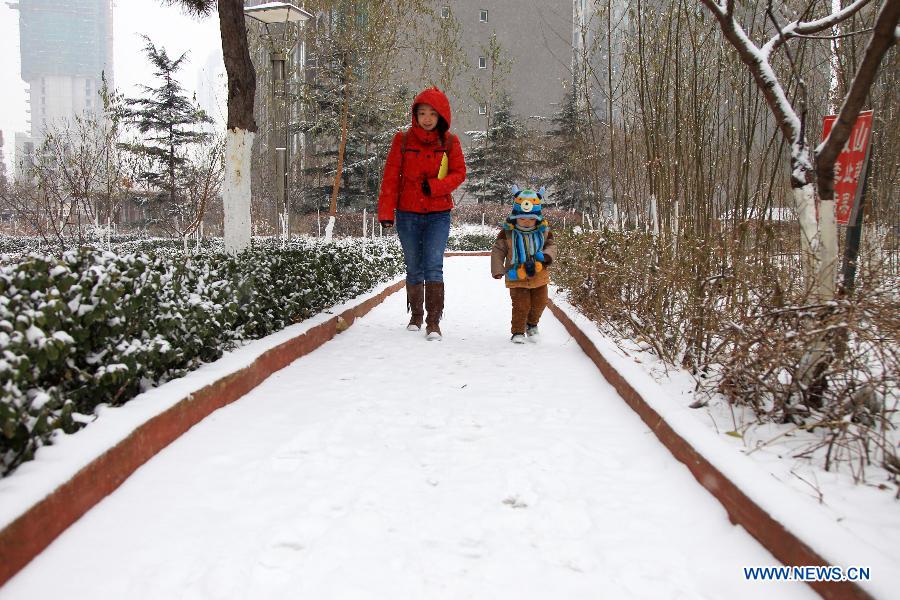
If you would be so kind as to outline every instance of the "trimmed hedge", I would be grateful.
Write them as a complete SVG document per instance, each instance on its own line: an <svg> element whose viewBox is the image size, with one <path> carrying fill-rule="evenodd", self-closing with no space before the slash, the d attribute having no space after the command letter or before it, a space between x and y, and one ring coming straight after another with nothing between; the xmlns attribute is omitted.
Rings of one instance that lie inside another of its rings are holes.
<svg viewBox="0 0 900 600"><path fill-rule="evenodd" d="M448 241L447 251L490 251L497 234L488 234L472 233L470 234L462 234L455 236L451 236Z"/></svg>
<svg viewBox="0 0 900 600"><path fill-rule="evenodd" d="M337 241L330 244L296 238L283 250L279 241L263 242L235 257L208 249L192 256L171 248L122 255L85 248L58 256L32 253L0 267L0 474L7 475L49 441L56 429L70 433L82 427L99 404L120 405L141 392L216 359L242 341L259 338L365 292L404 269L400 245L390 239Z"/></svg>

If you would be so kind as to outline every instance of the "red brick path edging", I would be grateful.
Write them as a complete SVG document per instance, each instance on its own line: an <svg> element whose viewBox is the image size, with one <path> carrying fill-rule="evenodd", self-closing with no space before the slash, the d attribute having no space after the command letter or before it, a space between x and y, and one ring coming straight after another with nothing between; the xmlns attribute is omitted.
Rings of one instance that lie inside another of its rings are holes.
<svg viewBox="0 0 900 600"><path fill-rule="evenodd" d="M637 413L674 457L686 465L698 482L718 500L726 510L732 523L740 525L785 565L829 565L826 561L800 539L786 529L762 508L749 498L731 481L711 464L668 424L603 356L581 329L556 305L550 300L548 307L627 404ZM821 596L829 600L872 600L872 596L854 582L809 582L810 586Z"/></svg>
<svg viewBox="0 0 900 600"><path fill-rule="evenodd" d="M252 364L221 379L191 394L167 410L144 423L118 444L83 468L71 479L0 531L0 587L4 584L85 513L118 487L138 468L189 429L214 411L240 398L276 371L314 350L351 325L355 319L364 315L390 295L404 287L404 281L389 286L376 295L260 355Z"/></svg>

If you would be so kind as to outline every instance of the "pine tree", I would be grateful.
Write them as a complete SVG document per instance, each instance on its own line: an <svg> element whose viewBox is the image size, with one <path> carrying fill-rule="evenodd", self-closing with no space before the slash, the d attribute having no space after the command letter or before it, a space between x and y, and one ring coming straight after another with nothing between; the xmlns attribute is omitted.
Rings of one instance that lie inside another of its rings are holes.
<svg viewBox="0 0 900 600"><path fill-rule="evenodd" d="M467 190L477 198L478 202L505 201L511 187L521 177L523 157L521 143L525 135L524 127L512 114L512 105L508 95L503 95L494 112L492 124L487 131L473 133L473 145L467 156Z"/></svg>
<svg viewBox="0 0 900 600"><path fill-rule="evenodd" d="M143 85L144 97L126 99L126 115L144 138L140 141L124 145L127 150L144 159L138 177L153 189L162 191L161 197L167 199L166 213L175 214L180 222L179 179L188 162L187 153L192 146L209 141L212 135L199 127L213 120L187 96L175 76L187 60L187 51L176 59L171 59L165 50L157 47L150 39L144 36L146 43L144 50L155 71L153 76L160 82L154 87Z"/></svg>
<svg viewBox="0 0 900 600"><path fill-rule="evenodd" d="M591 204L592 188L587 176L587 166L584 156L586 145L582 133L583 127L575 96L574 90L569 90L565 96L559 111L552 119L553 129L548 133L547 148L547 170L549 177L546 181L547 188L551 190L554 204L560 208L571 209L583 209Z"/></svg>

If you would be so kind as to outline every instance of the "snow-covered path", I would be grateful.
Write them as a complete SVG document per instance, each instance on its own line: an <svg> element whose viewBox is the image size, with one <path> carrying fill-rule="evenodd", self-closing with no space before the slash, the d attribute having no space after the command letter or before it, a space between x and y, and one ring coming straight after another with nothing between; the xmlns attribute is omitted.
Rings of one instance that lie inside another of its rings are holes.
<svg viewBox="0 0 900 600"><path fill-rule="evenodd" d="M629 599L816 598L803 584L745 582L741 566L779 564L742 529L731 525L724 510L663 447L606 382L548 310L543 320L541 345L514 346L508 342L509 299L502 283L490 279L487 257L466 257L447 259L447 306L443 342L426 342L421 335L405 331L405 294L395 294L340 336L271 377L249 395L210 416L142 467L118 490L94 508L0 590L2 599L427 599Z"/></svg>

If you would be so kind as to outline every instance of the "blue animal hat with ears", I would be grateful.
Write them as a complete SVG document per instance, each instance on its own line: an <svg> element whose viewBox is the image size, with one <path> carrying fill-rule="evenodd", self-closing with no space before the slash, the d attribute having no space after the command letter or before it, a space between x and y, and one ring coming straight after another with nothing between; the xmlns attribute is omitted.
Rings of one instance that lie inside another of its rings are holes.
<svg viewBox="0 0 900 600"><path fill-rule="evenodd" d="M507 218L502 228L508 233L511 244L511 264L506 275L509 281L523 280L534 276L543 270L545 257L543 251L544 243L549 232L548 226L542 215L542 202L545 191L542 186L537 192L530 189L520 189L514 185L511 190L514 196L514 201L511 214ZM534 225L524 229L516 223L516 219L527 218L534 219Z"/></svg>
<svg viewBox="0 0 900 600"><path fill-rule="evenodd" d="M517 185L513 185L511 190L514 197L512 210L507 220L511 222L518 218L536 218L539 222L542 218L542 203L545 190L543 186L537 191L530 189L520 189Z"/></svg>

